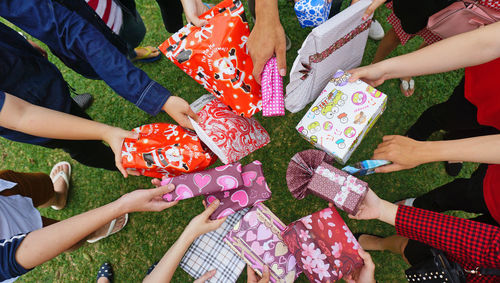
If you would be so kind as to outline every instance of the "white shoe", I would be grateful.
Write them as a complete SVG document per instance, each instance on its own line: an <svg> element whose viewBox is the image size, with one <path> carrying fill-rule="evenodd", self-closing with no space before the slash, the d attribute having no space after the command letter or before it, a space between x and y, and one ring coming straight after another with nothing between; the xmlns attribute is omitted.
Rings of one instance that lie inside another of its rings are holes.
<svg viewBox="0 0 500 283"><path fill-rule="evenodd" d="M380 23L376 20L373 20L370 27L368 36L369 36L370 39L376 40L380 40L384 37L385 33L383 28Z"/></svg>

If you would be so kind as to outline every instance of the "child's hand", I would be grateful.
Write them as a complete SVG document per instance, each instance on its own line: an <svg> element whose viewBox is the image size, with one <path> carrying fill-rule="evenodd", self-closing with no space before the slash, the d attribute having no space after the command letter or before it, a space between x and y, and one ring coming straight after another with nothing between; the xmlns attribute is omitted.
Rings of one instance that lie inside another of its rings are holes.
<svg viewBox="0 0 500 283"><path fill-rule="evenodd" d="M270 273L267 265L264 265L263 270L263 274L262 278L260 278L256 275L254 270L249 266L247 264L247 283L269 283L270 281Z"/></svg>
<svg viewBox="0 0 500 283"><path fill-rule="evenodd" d="M383 62L375 64L369 65L357 68L347 71L347 72L351 74L350 79L349 77L349 82L354 82L359 79L374 87L382 84L386 79L386 75L382 69L381 65Z"/></svg>
<svg viewBox="0 0 500 283"><path fill-rule="evenodd" d="M109 144L115 155L115 164L116 166L125 178L128 176L128 172L126 171L122 165L122 148L123 142L125 138L138 139L138 133L121 129L116 127L108 127L110 128L105 130L104 135L102 139Z"/></svg>
<svg viewBox="0 0 500 283"><path fill-rule="evenodd" d="M193 283L204 283L211 278L216 274L217 270L211 270L207 272L199 278L194 281Z"/></svg>
<svg viewBox="0 0 500 283"><path fill-rule="evenodd" d="M177 96L170 96L167 101L164 105L162 109L168 114L181 126L186 128L193 129L192 125L188 118L189 115L194 121L198 122L199 117L190 107L190 105L183 99Z"/></svg>
<svg viewBox="0 0 500 283"><path fill-rule="evenodd" d="M375 266L369 253L368 253L361 248L358 251L358 253L363 260L364 262L364 266L353 274L349 274L346 278L344 278L347 283L375 283L376 281L374 275L375 270Z"/></svg>
<svg viewBox="0 0 500 283"><path fill-rule="evenodd" d="M193 218L188 225L184 231L188 234L197 237L208 232L218 229L226 219L226 217L216 220L210 220L209 218L212 213L217 209L220 203L220 200L215 200L200 214Z"/></svg>
<svg viewBox="0 0 500 283"><path fill-rule="evenodd" d="M383 141L374 152L373 159L380 159L392 161L392 164L386 165L375 169L375 172L380 173L385 173L413 168L428 161L425 157L426 150L425 147L428 144L425 142L417 141L407 137L395 135L383 136Z"/></svg>
<svg viewBox="0 0 500 283"><path fill-rule="evenodd" d="M162 196L167 193L173 191L176 187L172 184L167 185L152 189L142 189L133 191L122 196L118 201L121 202L125 210L125 213L131 212L152 211L161 211L167 208L169 208L177 204L178 201L171 202L167 202L163 200Z"/></svg>
<svg viewBox="0 0 500 283"><path fill-rule="evenodd" d="M204 26L208 23L206 20L202 20L198 17L209 9L208 8L202 1L203 0L181 0L184 11L185 16L187 20L187 21L198 27Z"/></svg>

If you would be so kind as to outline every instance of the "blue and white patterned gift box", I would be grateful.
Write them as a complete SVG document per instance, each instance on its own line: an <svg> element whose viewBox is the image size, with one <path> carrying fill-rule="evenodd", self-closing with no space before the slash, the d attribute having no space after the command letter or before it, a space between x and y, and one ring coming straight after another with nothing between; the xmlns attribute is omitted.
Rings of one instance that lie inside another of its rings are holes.
<svg viewBox="0 0 500 283"><path fill-rule="evenodd" d="M307 27L314 27L318 26L328 20L328 18L331 6L331 2L328 2L328 0L300 0L295 3L294 9L297 16L300 24L302 28Z"/></svg>

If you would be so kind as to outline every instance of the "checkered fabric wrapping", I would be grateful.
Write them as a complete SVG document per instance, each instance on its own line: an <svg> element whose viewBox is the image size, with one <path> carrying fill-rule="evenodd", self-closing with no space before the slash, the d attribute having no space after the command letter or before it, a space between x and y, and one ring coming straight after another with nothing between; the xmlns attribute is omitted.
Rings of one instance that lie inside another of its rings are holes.
<svg viewBox="0 0 500 283"><path fill-rule="evenodd" d="M210 270L217 269L217 274L206 282L215 283L220 282L231 283L236 281L245 267L245 263L228 245L223 242L223 238L246 213L250 209L246 208L234 214L230 215L220 228L215 231L210 232L199 237L193 242L180 262L180 267L193 277L198 278Z"/></svg>
<svg viewBox="0 0 500 283"><path fill-rule="evenodd" d="M411 239L416 240L441 250L445 253L450 261L455 261L464 268L470 270L478 267L489 268L500 268L500 228L498 227L430 211L412 207L400 205L397 212L395 226L398 234ZM467 282L500 282L500 276L479 276L467 273Z"/></svg>

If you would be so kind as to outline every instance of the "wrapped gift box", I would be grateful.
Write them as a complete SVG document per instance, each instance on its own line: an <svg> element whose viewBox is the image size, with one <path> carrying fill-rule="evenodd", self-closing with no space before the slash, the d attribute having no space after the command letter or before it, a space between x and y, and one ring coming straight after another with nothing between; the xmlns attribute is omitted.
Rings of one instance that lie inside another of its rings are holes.
<svg viewBox="0 0 500 283"><path fill-rule="evenodd" d="M307 187L309 192L335 204L339 208L354 216L358 211L359 207L368 191L367 183L356 178L343 171L338 169L324 162L317 167Z"/></svg>
<svg viewBox="0 0 500 283"><path fill-rule="evenodd" d="M210 217L210 219L220 219L244 208L252 206L268 199L271 197L271 191L268 186L262 170L262 164L257 160L245 166L243 166L241 175L243 182L243 186L229 191L221 191L207 195L205 199L208 205L216 199L220 199L220 206L214 211Z"/></svg>
<svg viewBox="0 0 500 283"><path fill-rule="evenodd" d="M303 137L318 148L323 150L334 157L340 163L345 164L364 136L375 123L384 111L386 106L387 96L364 82L358 80L352 83L348 82L349 74L339 70L333 77L299 123L296 128Z"/></svg>
<svg viewBox="0 0 500 283"><path fill-rule="evenodd" d="M359 244L343 220L335 209L327 208L312 214L291 223L282 234L283 240L297 260L297 263L311 283L324 283L337 281L343 277L348 275L363 265L363 261L358 254Z"/></svg>
<svg viewBox="0 0 500 283"><path fill-rule="evenodd" d="M243 4L240 0L224 0L211 9L198 17L208 22L205 26L199 27L189 24L179 30L159 46L160 51L181 69L203 86L206 90L216 96L233 111L239 115L250 117L261 109L261 91L260 86L254 79L252 75L253 67L253 62L247 51L246 45L250 32L245 16Z"/></svg>
<svg viewBox="0 0 500 283"><path fill-rule="evenodd" d="M197 124L194 120L190 119L193 126L200 139L226 164L238 161L254 151L266 145L270 142L270 138L267 132L256 119L244 117L237 115L212 95L204 95L191 104L191 108L199 115L199 121Z"/></svg>
<svg viewBox="0 0 500 283"><path fill-rule="evenodd" d="M295 2L294 9L300 24L302 28L307 27L315 27L320 25L328 20L328 18L331 6L331 1L325 0L300 0Z"/></svg>
<svg viewBox="0 0 500 283"><path fill-rule="evenodd" d="M290 283L294 281L300 273L296 266L296 259L288 250L281 237L281 233L286 227L282 221L268 209L263 203L254 206L234 227L226 236L224 240L228 245L252 267L259 276L262 276L263 266L268 265L270 272L270 282Z"/></svg>
<svg viewBox="0 0 500 283"><path fill-rule="evenodd" d="M139 139L134 139L126 138L123 143L122 148L122 164L125 169L135 169L143 175L158 178L165 176L175 176L186 173L199 171L204 169L214 163L217 158L210 150L203 145L194 132L185 129L179 126L165 123L154 123L138 127L133 130L139 134Z"/></svg>
<svg viewBox="0 0 500 283"><path fill-rule="evenodd" d="M190 198L202 195L206 195L212 193L225 191L235 189L243 185L241 163L233 163L206 170L201 172L186 174L174 177L163 178L161 185L173 184L177 187L173 191L162 196L165 201L176 201Z"/></svg>

